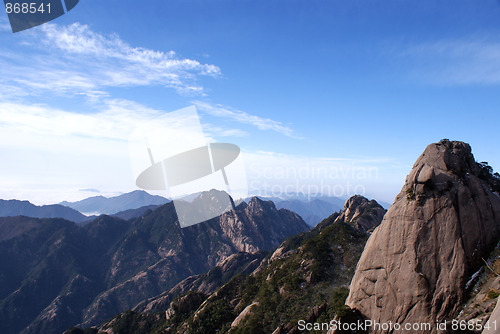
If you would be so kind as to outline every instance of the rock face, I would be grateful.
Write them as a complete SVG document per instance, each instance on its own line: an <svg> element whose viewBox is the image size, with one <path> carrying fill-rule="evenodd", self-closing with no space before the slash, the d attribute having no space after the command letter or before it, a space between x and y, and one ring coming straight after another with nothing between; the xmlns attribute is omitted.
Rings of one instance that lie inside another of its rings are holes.
<svg viewBox="0 0 500 334"><path fill-rule="evenodd" d="M107 279L111 287L96 297L83 313L83 326L91 326L103 321L120 312L133 307L145 299L150 298L170 289L178 283L189 276L201 274L220 264L231 255L237 252L255 253L264 250L271 250L277 246L287 237L308 230L308 225L296 214L285 209L277 210L273 203L252 198L248 204L244 202L237 206L235 211L230 211L206 222L181 229L176 218L173 203L168 203L154 211L149 215L142 217L140 222L129 231L113 255L110 265ZM201 193L200 197L217 199L220 195L217 190ZM136 270L146 265L144 270Z"/></svg>
<svg viewBox="0 0 500 334"><path fill-rule="evenodd" d="M245 308L236 318L231 324L231 328L233 328L238 327L243 320L249 316L253 315L252 310L254 307L259 305L259 303L258 302L254 302L246 307Z"/></svg>
<svg viewBox="0 0 500 334"><path fill-rule="evenodd" d="M214 292L233 277L237 275L249 274L256 269L267 253L263 251L254 254L239 252L232 255L226 259L219 265L204 274L191 276L178 283L171 289L155 297L143 301L133 308L133 311L144 313L145 312L155 312L163 310L167 308L175 297L181 296L189 292L196 292L208 295Z"/></svg>
<svg viewBox="0 0 500 334"><path fill-rule="evenodd" d="M499 322L500 324L500 304L498 301L496 305L496 306L489 320L491 324L495 324L495 326L491 325L491 327L485 328L482 334L492 334L497 333L497 327Z"/></svg>
<svg viewBox="0 0 500 334"><path fill-rule="evenodd" d="M361 232L366 233L379 225L386 211L383 207L378 204L374 199L370 201L364 197L359 195L355 195L348 199L345 204L343 209L334 222L343 222L351 225Z"/></svg>
<svg viewBox="0 0 500 334"><path fill-rule="evenodd" d="M481 164L475 163L469 144L444 140L439 143L429 145L416 162L407 178L401 192L369 239L357 266L355 275L351 283L347 305L358 310L366 317L379 323L397 322L401 325L419 323L433 323L455 317L465 297L465 286L469 278L482 264L482 258L487 254L500 235L500 196L492 190L490 179L498 176L485 175ZM404 333L429 333L435 330L406 331ZM385 333L382 329L375 333Z"/></svg>

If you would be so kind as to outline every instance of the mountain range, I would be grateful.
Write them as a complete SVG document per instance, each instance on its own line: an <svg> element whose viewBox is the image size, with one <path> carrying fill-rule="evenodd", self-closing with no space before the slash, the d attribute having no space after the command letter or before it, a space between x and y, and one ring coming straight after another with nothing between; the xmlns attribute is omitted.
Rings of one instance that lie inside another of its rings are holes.
<svg viewBox="0 0 500 334"><path fill-rule="evenodd" d="M86 329L87 333L271 333L275 334L298 333L438 333L497 333L500 320L500 245L500 176L486 164L475 162L470 146L462 142L443 140L438 143L429 145L415 163L394 203L387 212L377 203L360 196L350 197L342 210L328 217L311 230L289 238L263 259L253 272L240 274L229 279L215 279L217 290L210 282L225 272L220 266L205 275L188 277L182 285L139 303L134 309L120 314L96 327ZM65 334L83 333L81 329L71 328ZM366 327L366 321L383 325L378 327ZM239 262L243 269L255 259ZM332 327L332 323L349 325L340 329Z"/></svg>
<svg viewBox="0 0 500 334"><path fill-rule="evenodd" d="M240 252L255 254L261 251L274 249L287 237L308 230L308 225L295 213L283 209L277 210L273 203L254 198L248 204L244 202L231 211L209 221L181 229L172 202L145 212L142 216L128 221L104 215L83 226L61 219L39 219L20 216L0 218L0 315L0 333L59 333L72 326L79 324L86 326L96 325L117 313L131 308L141 301L167 291L189 276L202 274L222 263L233 254ZM205 193L202 201L208 201L219 194Z"/></svg>
<svg viewBox="0 0 500 334"><path fill-rule="evenodd" d="M9 200L0 200L0 217L16 216L21 215L36 218L63 218L78 223L87 223L94 219L101 214L107 214L127 220L138 217L148 210L152 210L170 201L160 196L153 196L144 191L137 190L121 195L112 197L96 196L75 202L64 201L59 204L36 206L27 201ZM310 198L300 194L291 194L285 198L274 198L258 197L264 200L272 200L278 209L284 208L297 213L312 227L328 216L333 212L340 210L345 200L340 198L325 196ZM201 192L191 197L190 201L201 194Z"/></svg>
<svg viewBox="0 0 500 334"><path fill-rule="evenodd" d="M141 215L148 210L152 210L170 201L160 196L153 196L144 191L132 191L132 192L113 197L108 198L101 196L92 197L76 202L69 202L65 201L57 204L37 206L28 201L12 200L0 200L0 217L6 217L23 216L35 218L61 218L78 223L87 223L94 219L101 214L109 214L127 220L135 218ZM81 213L86 211L87 215Z"/></svg>
<svg viewBox="0 0 500 334"><path fill-rule="evenodd" d="M128 193L113 197L108 198L103 196L98 196L90 197L80 201L74 202L70 202L64 201L59 204L76 210L86 215L94 215L107 214L109 215L128 210L140 208L145 206L158 205L162 205L170 201L169 200L160 196L151 195L144 191L140 190L136 190Z"/></svg>
<svg viewBox="0 0 500 334"><path fill-rule="evenodd" d="M210 283L215 271L220 276L229 271L223 267L217 267L204 276L192 276L171 290L141 303L132 310L121 314L93 329L97 333L111 332L116 333L228 333L285 333L298 326L293 319L327 319L341 309L348 292L346 286L354 274L354 268L369 234L380 222L386 210L374 200L370 201L361 196L354 196L345 202L343 209L324 220L310 231L302 233L288 239L256 265L254 257L239 263L239 268L247 269L247 275L234 275L229 281L218 280L220 288L214 290ZM78 330L74 328L66 333L76 334ZM255 269L248 273L249 266Z"/></svg>
<svg viewBox="0 0 500 334"><path fill-rule="evenodd" d="M82 226L59 218L38 219L21 216L0 218L0 333L62 333L69 334L204 333L295 333L397 333L394 327L364 328L357 325L366 321L403 326L402 333L471 333L497 333L493 326L500 322L500 203L500 175L484 162L476 162L470 146L463 142L443 140L428 146L414 164L394 202L387 211L377 202L358 195L349 198L337 212L332 213L311 229L298 214L258 197L239 203L236 208L204 223L181 228L172 202L159 206L141 207L120 214L123 218L103 215ZM193 199L204 209L219 204L218 198L226 194L213 190ZM309 211L319 217L323 203L286 198L278 200L299 207L305 203L317 209ZM330 327L333 322L353 325L356 330L340 330ZM420 324L425 326L412 329L411 324Z"/></svg>
<svg viewBox="0 0 500 334"><path fill-rule="evenodd" d="M320 222L325 218L329 216L334 212L339 211L345 201L340 199L333 201L328 201L324 199L315 198L308 201L297 199L278 200L274 202L277 208L284 208L295 212L299 214L309 225L313 227ZM341 204L337 203L341 201Z"/></svg>
<svg viewBox="0 0 500 334"><path fill-rule="evenodd" d="M82 222L89 218L78 211L62 205L56 205L58 204L50 205L36 206L28 201L12 200L0 200L0 217L23 216L35 218L63 218L78 223Z"/></svg>
<svg viewBox="0 0 500 334"><path fill-rule="evenodd" d="M257 196L264 200L269 200L274 202L277 208L284 208L297 213L312 227L316 226L321 221L329 216L334 212L341 210L347 198L343 198L323 195L310 196L300 193L290 193L285 196L279 197L267 197Z"/></svg>

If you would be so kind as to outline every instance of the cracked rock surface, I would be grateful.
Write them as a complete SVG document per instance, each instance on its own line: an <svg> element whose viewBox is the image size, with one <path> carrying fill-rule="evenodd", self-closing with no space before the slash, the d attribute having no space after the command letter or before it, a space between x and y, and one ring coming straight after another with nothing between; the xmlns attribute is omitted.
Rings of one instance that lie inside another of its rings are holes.
<svg viewBox="0 0 500 334"><path fill-rule="evenodd" d="M458 312L466 297L465 286L470 277L482 264L482 258L487 255L500 236L500 197L492 188L488 180L481 176L481 166L476 162L467 143L444 140L436 144L429 145L415 163L399 195L369 239L357 266L346 303L352 308L356 308L366 317L380 323L396 322L401 324L430 323L452 319ZM419 331L404 333L430 333L434 331Z"/></svg>

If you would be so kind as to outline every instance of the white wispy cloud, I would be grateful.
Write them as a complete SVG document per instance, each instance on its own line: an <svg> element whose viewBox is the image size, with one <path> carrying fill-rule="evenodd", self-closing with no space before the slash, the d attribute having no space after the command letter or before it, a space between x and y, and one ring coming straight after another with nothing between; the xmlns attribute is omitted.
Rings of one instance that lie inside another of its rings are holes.
<svg viewBox="0 0 500 334"><path fill-rule="evenodd" d="M10 24L7 18L7 17L2 15L0 18L0 32L11 32L12 34L12 28L11 30Z"/></svg>
<svg viewBox="0 0 500 334"><path fill-rule="evenodd" d="M201 111L213 116L229 119L244 124L251 125L261 130L269 130L277 132L290 137L294 137L293 129L278 121L253 115L230 107L219 104L213 104L206 102L196 100L191 102Z"/></svg>
<svg viewBox="0 0 500 334"><path fill-rule="evenodd" d="M47 204L47 199L60 201L66 198L77 198L83 196L76 189L89 188L99 188L106 192L113 191L129 191L135 189L136 166L132 150L142 143L132 136L141 127L148 129L151 124L166 123L165 129L162 133L175 133L177 138L192 138L198 134L192 132L193 127L183 126L182 119L177 119L178 125L168 121L171 114L145 107L132 101L116 99L107 99L100 112L82 113L72 112L44 105L21 102L0 102L0 153L2 160L0 167L0 198L31 199L38 203ZM157 144L163 147L177 148L179 143L171 140ZM140 146L141 152L147 157L146 146ZM213 141L208 135L204 137L200 130L201 138Z"/></svg>
<svg viewBox="0 0 500 334"><path fill-rule="evenodd" d="M126 141L133 129L142 122L147 122L162 115L161 111L152 110L131 101L119 100L109 100L105 110L93 113L76 113L41 105L34 105L10 102L0 102L0 128L14 130L20 130L35 134L63 137L67 139L74 136L93 138L101 138ZM12 141L7 144L11 146L16 145L16 141Z"/></svg>
<svg viewBox="0 0 500 334"><path fill-rule="evenodd" d="M431 83L465 85L475 84L484 85L495 85L500 84L500 43L493 39L476 36L460 40L453 39L441 40L413 45L400 52L400 56L407 58L411 58L416 65L413 71L415 76Z"/></svg>
<svg viewBox="0 0 500 334"><path fill-rule="evenodd" d="M113 100L109 89L118 87L163 86L175 90L182 95L205 95L206 89L198 84L200 78L205 76L214 77L221 77L221 70L217 65L205 64L193 59L179 57L173 50L167 52L132 46L115 34L105 35L93 31L89 26L76 23L68 26L62 26L54 24L45 24L35 31L30 31L22 36L23 51L21 58L19 52L6 49L0 50L0 98L8 100L16 99L21 100L30 96L44 95L69 97L83 95L98 112L109 108ZM198 109L211 115L224 118L234 122L251 125L261 130L271 130L287 136L295 137L292 129L278 121L253 115L224 105L194 101ZM211 126L213 133L220 137L240 137L249 135L244 131L233 127L229 129Z"/></svg>
<svg viewBox="0 0 500 334"><path fill-rule="evenodd" d="M89 26L77 23L67 26L53 24L45 24L35 31L31 31L22 37L23 48L31 49L20 57L18 52L11 51L4 49L0 51L0 97L7 99L22 98L30 95L85 96L100 111L109 107L109 102L113 100L108 90L114 87L163 86L173 89L182 94L193 95L205 95L206 89L197 83L202 76L217 77L221 76L221 69L215 65L202 63L196 60L180 57L173 51L164 52L140 47L133 47L115 34L105 35L93 31ZM251 125L261 130L271 130L290 137L294 136L292 129L278 121L253 115L224 105L195 101L195 105L202 111L214 116L222 117L235 122ZM225 137L230 136L241 137L249 134L239 129L226 129L213 127L215 135Z"/></svg>
<svg viewBox="0 0 500 334"><path fill-rule="evenodd" d="M4 23L0 22L0 32L10 32L12 31L10 25L8 23Z"/></svg>
<svg viewBox="0 0 500 334"><path fill-rule="evenodd" d="M33 105L24 103L2 102L0 106L0 152L3 162L0 167L2 189L0 193L1 198L32 199L35 203L46 204L60 201L66 198L81 198L83 194L77 194L76 189L92 187L97 188L101 187L107 191L113 190L134 189L134 181L130 171L126 138L134 122L142 120L133 114L121 113L119 120L112 118L119 115L111 109L99 113L91 114L74 113L42 105Z"/></svg>
<svg viewBox="0 0 500 334"><path fill-rule="evenodd" d="M0 151L3 162L0 166L0 176L3 194L19 198L38 198L39 203L47 203L49 190L54 192L51 201L58 196L60 200L79 195L70 190L93 187L109 191L127 191L135 188L128 141L132 132L141 124L145 124L165 115L164 111L150 108L134 101L114 98L111 87L163 86L188 95L204 95L206 89L198 83L202 76L217 77L221 75L219 67L178 56L174 51L164 52L131 46L116 35L107 36L92 31L88 26L77 24L66 26L48 24L19 36L21 47L12 49L0 48ZM222 105L215 105L199 102L197 107L205 113L238 123L251 125L261 130L270 130L288 136L294 136L292 129L278 121L260 117ZM205 138L209 142L218 137L244 137L250 134L234 126L224 127L220 125L204 124ZM85 111L78 104L73 111L70 107L55 107L34 101L46 101L38 96L72 98L83 95L89 103Z"/></svg>
<svg viewBox="0 0 500 334"><path fill-rule="evenodd" d="M45 24L35 33L25 34L23 43L38 51L25 55L22 60L14 55L1 55L0 62L3 81L9 78L8 83L38 91L47 91L65 93L69 92L93 95L95 91L104 90L109 87L125 87L157 85L175 89L179 93L191 95L204 94L204 87L198 84L198 78L205 76L218 77L221 73L220 68L211 64L203 64L196 60L178 56L174 51L165 52L139 47L133 47L115 35L106 36L93 31L89 26L76 23L68 26L62 26L54 24Z"/></svg>
<svg viewBox="0 0 500 334"><path fill-rule="evenodd" d="M204 123L203 126L203 130L205 134L211 137L245 137L249 136L249 133L243 130L232 128L234 129L229 129L218 126L217 126L210 124Z"/></svg>
<svg viewBox="0 0 500 334"><path fill-rule="evenodd" d="M61 27L53 24L44 25L43 28L47 38L43 41L46 45L55 47L65 52L78 55L89 55L101 58L113 58L119 60L124 60L131 64L136 64L142 66L155 73L154 75L161 77L165 72L186 71L195 71L201 74L214 76L220 74L220 70L217 66L213 65L202 64L195 60L177 58L175 51L164 52L152 50L140 47L132 47L120 39L117 34L106 37L100 34L94 32L87 26L76 23L69 26L65 26Z"/></svg>

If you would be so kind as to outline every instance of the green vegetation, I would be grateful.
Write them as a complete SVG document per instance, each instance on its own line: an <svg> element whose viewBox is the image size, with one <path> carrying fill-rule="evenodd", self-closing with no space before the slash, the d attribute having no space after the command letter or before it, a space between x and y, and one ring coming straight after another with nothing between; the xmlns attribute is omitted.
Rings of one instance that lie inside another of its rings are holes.
<svg viewBox="0 0 500 334"><path fill-rule="evenodd" d="M206 305L193 321L193 318L191 321L192 326L190 326L192 329L191 333L196 334L215 333L219 332L224 333L228 330L232 321L236 316L233 312L231 306L227 300L223 298L218 298Z"/></svg>
<svg viewBox="0 0 500 334"><path fill-rule="evenodd" d="M489 166L488 162L479 162L481 163L477 163L478 169L479 167L479 172L478 177L488 182L492 190L500 194L500 175L498 172L494 172L492 167L490 166Z"/></svg>
<svg viewBox="0 0 500 334"><path fill-rule="evenodd" d="M491 299L495 299L500 296L500 292L499 291L494 289L490 289L487 295L488 298Z"/></svg>
<svg viewBox="0 0 500 334"><path fill-rule="evenodd" d="M354 271L354 267L361 253L366 237L349 225L340 223L328 226L319 233L314 233L312 237L302 237L303 244L285 258L271 262L255 276L239 277L232 282L233 286L219 291L227 295L227 299L238 299L239 303L235 310L235 314L239 314L246 306L255 301L259 302L258 306L253 308L253 314L245 319L243 323L233 333L269 333L275 330L279 325L288 323L296 324L298 320L306 318L311 311L311 306L323 305L323 311L319 316L324 318L328 323L336 314L345 312L344 302L348 293L347 285Z"/></svg>
<svg viewBox="0 0 500 334"><path fill-rule="evenodd" d="M409 201L415 200L415 194L413 188L412 189L411 187L406 190L406 196Z"/></svg>
<svg viewBox="0 0 500 334"><path fill-rule="evenodd" d="M155 327L155 323L159 320L159 315L145 314L141 314L131 311L126 311L114 319L114 320L111 326L113 333L118 334L147 334L152 333Z"/></svg>
<svg viewBox="0 0 500 334"><path fill-rule="evenodd" d="M98 332L98 330L93 328L79 329L81 328L72 327L65 332L65 334L97 334Z"/></svg>

